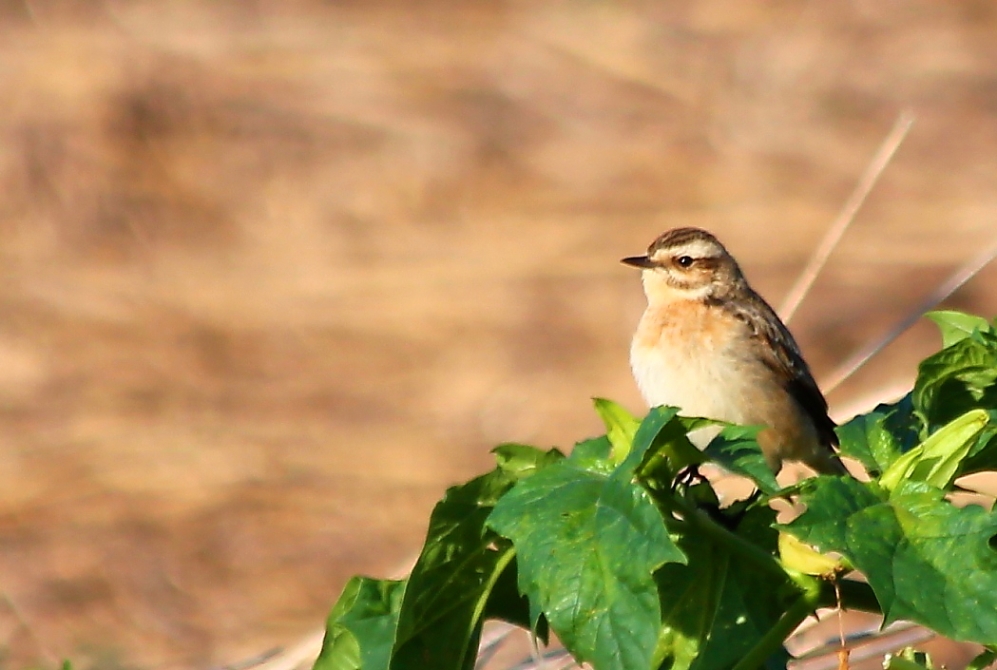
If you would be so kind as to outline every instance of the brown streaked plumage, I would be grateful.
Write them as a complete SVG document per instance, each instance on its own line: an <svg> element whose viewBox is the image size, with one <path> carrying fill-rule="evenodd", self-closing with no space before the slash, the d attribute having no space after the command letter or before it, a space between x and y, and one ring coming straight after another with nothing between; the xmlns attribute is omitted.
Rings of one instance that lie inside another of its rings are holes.
<svg viewBox="0 0 997 670"><path fill-rule="evenodd" d="M778 472L783 460L799 460L824 473L847 474L833 449L838 442L825 400L789 331L764 299L750 287L733 257L713 235L698 228L679 228L664 233L651 244L646 255L622 259L624 263L642 269L642 280L648 304L636 331L631 348L631 365L639 388L650 406L667 405L680 406L684 415L706 417L738 424L767 426L757 438L771 468ZM702 447L716 432L693 439Z"/></svg>

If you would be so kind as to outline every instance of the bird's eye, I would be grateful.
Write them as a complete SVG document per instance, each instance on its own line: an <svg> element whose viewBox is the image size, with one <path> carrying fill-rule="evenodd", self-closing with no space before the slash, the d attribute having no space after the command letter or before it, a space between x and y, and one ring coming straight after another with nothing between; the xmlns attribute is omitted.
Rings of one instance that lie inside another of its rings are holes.
<svg viewBox="0 0 997 670"><path fill-rule="evenodd" d="M675 260L676 264L683 268L687 268L693 265L694 261L692 257L687 255L683 255L676 258Z"/></svg>

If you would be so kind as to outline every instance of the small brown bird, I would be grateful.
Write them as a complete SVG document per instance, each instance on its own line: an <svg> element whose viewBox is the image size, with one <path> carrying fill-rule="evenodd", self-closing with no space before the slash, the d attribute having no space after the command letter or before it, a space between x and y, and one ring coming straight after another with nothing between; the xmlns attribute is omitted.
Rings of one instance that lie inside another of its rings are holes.
<svg viewBox="0 0 997 670"><path fill-rule="evenodd" d="M742 425L765 425L757 439L771 469L777 473L784 460L800 460L823 474L848 474L833 449L838 442L826 403L793 337L771 307L750 287L734 258L712 234L697 228L677 228L663 234L652 243L646 255L626 258L621 262L642 269L642 283L648 304L633 338L630 357L632 369L640 391L650 406L667 405L680 407L683 415L704 417ZM690 436L702 449L717 432Z"/></svg>

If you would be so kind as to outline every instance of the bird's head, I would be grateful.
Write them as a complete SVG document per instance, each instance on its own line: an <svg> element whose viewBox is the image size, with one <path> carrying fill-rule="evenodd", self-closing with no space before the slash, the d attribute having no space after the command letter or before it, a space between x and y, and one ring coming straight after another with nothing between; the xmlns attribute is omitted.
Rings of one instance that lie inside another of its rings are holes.
<svg viewBox="0 0 997 670"><path fill-rule="evenodd" d="M666 232L657 238L649 247L646 255L623 258L622 263L641 269L644 289L650 303L675 301L685 299L697 300L720 298L742 289L746 284L738 265L722 244L709 232L696 228L678 228Z"/></svg>

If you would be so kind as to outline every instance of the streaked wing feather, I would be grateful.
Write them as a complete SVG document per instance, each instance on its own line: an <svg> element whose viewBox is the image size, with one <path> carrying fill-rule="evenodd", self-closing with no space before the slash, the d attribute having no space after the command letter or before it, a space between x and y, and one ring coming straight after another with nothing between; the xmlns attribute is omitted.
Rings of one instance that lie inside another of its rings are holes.
<svg viewBox="0 0 997 670"><path fill-rule="evenodd" d="M761 348L764 363L778 374L779 378L785 380L784 387L796 399L811 418L822 443L829 445L838 445L838 439L834 429L837 425L828 415L828 405L798 347L791 334L765 300L751 290L748 301L727 301L722 305L752 330L753 334L763 339L769 345Z"/></svg>

